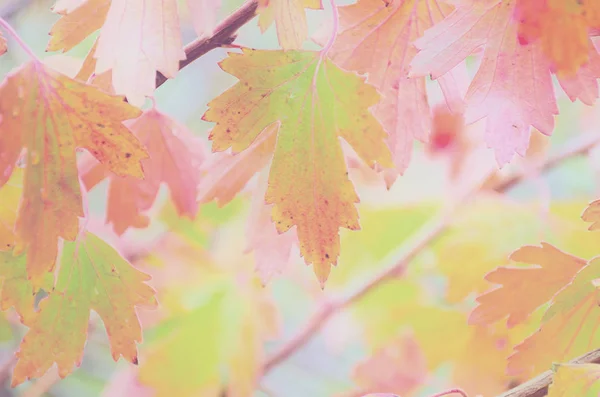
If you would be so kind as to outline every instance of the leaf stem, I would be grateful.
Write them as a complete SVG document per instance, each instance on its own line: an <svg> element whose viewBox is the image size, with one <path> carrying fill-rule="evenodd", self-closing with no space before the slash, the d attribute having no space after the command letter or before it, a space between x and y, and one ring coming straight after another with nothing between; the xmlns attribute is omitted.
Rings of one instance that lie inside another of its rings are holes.
<svg viewBox="0 0 600 397"><path fill-rule="evenodd" d="M335 3L335 0L330 0L330 4L332 9L332 21L333 19L332 27L332 31L328 41L321 51L321 57L324 58L327 54L334 44L339 31L339 14L338 9Z"/></svg>
<svg viewBox="0 0 600 397"><path fill-rule="evenodd" d="M18 34L6 20L0 17L0 25L8 34L14 38L14 39L30 57L34 60L39 62L39 59L31 49L21 38Z"/></svg>
<svg viewBox="0 0 600 397"><path fill-rule="evenodd" d="M441 397L446 396L452 394L459 394L463 397L468 397L468 395L463 390L458 388L455 388L435 394L429 397Z"/></svg>

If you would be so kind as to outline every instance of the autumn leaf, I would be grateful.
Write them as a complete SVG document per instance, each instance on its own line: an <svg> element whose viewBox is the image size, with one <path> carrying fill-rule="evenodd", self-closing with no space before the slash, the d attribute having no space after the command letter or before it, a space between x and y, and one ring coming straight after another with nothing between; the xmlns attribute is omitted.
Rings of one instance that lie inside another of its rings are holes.
<svg viewBox="0 0 600 397"><path fill-rule="evenodd" d="M339 254L339 227L355 230L359 228L357 211L353 203L358 203L358 197L349 179L339 138L344 138L367 164L374 167L376 163L388 167L392 166L389 152L384 142L385 132L367 109L379 101L379 96L374 88L364 83L364 79L342 70L316 52L288 51L261 51L244 48L243 54L232 54L220 64L224 70L240 79L236 85L209 103L209 109L202 119L218 123L208 136L213 142L213 151L222 151L231 147L233 152L243 152L271 123L280 122L275 151L270 170L269 184L265 198L267 204L274 204L272 217L279 232L284 233L296 224L301 253L308 264L312 264L319 280L324 283Z"/></svg>
<svg viewBox="0 0 600 397"><path fill-rule="evenodd" d="M96 311L105 324L110 343L112 355L115 361L121 356L137 365L137 351L136 342L142 341L142 330L135 311L136 306L152 307L156 305L154 290L145 283L150 277L135 269L113 248L95 235L88 233L78 242L66 242L63 248L57 280L53 289L49 291L49 296L39 303L39 312L24 324L30 328L26 334L16 355L18 359L14 370L12 385L16 386L28 379L41 376L56 362L60 377L63 378L72 372L74 366L80 366L87 334L90 310Z"/></svg>
<svg viewBox="0 0 600 397"><path fill-rule="evenodd" d="M148 156L141 144L121 122L139 115L139 110L123 101L121 97L111 96L93 87L78 82L50 69L36 61L31 61L8 76L0 86L0 114L2 118L0 125L0 186L4 185L10 176L22 150L26 149L22 200L19 209L15 230L17 252L27 251L27 269L35 287L44 273L53 269L58 247L58 238L74 240L78 232L78 218L84 215L76 163L76 147L85 148L117 174L122 176L129 175L139 178L143 177L140 160Z"/></svg>
<svg viewBox="0 0 600 397"><path fill-rule="evenodd" d="M389 134L388 144L392 152L397 171L393 175L402 174L407 168L410 161L414 140L427 141L431 130L431 116L426 91L426 83L425 78L408 79L409 65L418 50L411 43L422 35L424 31L443 19L453 8L437 0L417 0L386 2L379 0L360 0L355 4L339 7L340 21L340 31L331 50L331 57L341 67L368 75L368 82L376 86L382 94L382 101L374 107L374 113ZM440 80L440 84L448 85L452 76L448 75Z"/></svg>
<svg viewBox="0 0 600 397"><path fill-rule="evenodd" d="M486 137L487 145L494 150L498 164L502 166L509 162L515 153L524 156L528 145L531 125L545 135L551 135L554 125L553 116L558 113L551 77L550 63L537 42L526 46L520 44L517 35L518 28L513 19L515 1L484 0L461 2L449 16L429 30L413 44L420 50L411 63L411 77L430 75L436 79L446 74L460 62L480 48L484 48L482 61L466 95L467 110L465 116L468 124L487 116ZM595 73L600 76L599 63L582 69L573 78L559 79L563 88L572 100L579 98L586 103L593 102L598 96Z"/></svg>
<svg viewBox="0 0 600 397"><path fill-rule="evenodd" d="M543 243L539 246L525 246L515 251L509 258L514 261L533 265L537 267L519 268L501 267L491 272L485 277L487 281L503 286L477 298L479 305L472 313L469 320L473 324L490 324L508 316L507 325L511 327L525 321L538 307L547 302L562 288L571 281L577 272L586 265L586 261L563 252L549 244Z"/></svg>
<svg viewBox="0 0 600 397"><path fill-rule="evenodd" d="M54 6L54 11L62 15L60 19L53 25L50 32L51 38L46 49L48 51L60 51L64 52L68 51L81 42L104 25L109 8L111 4L111 0L87 0L74 7L68 4L58 4Z"/></svg>
<svg viewBox="0 0 600 397"><path fill-rule="evenodd" d="M579 270L571 282L563 283L563 288L553 297L549 307L543 316L540 328L520 344L516 346L514 354L510 356L507 371L512 374L534 374L542 371L556 361L566 361L583 354L600 344L600 335L597 331L597 324L600 314L598 290L593 282L600 277L600 260L596 258ZM535 280L536 286L547 281L541 277Z"/></svg>
<svg viewBox="0 0 600 397"><path fill-rule="evenodd" d="M590 52L595 50L588 36L590 30L600 28L600 3L593 1L561 0L550 0L546 1L534 0L516 0L515 18L518 22L518 35L520 43L527 44L540 40L544 54L551 60L553 69L561 76L574 75L582 66L588 62Z"/></svg>
<svg viewBox="0 0 600 397"><path fill-rule="evenodd" d="M293 246L297 244L297 236L294 229L280 235L271 219L272 205L265 205L264 198L268 183L268 174L265 170L260 174L256 189L254 190L251 204L250 213L246 228L246 233L248 241L246 251L253 253L255 261L255 267L263 285L265 285L276 275L282 274L290 259Z"/></svg>
<svg viewBox="0 0 600 397"><path fill-rule="evenodd" d="M600 393L600 364L555 364L553 367L554 374L552 383L549 387L547 397L569 397L573 396L588 397L597 397Z"/></svg>
<svg viewBox="0 0 600 397"><path fill-rule="evenodd" d="M228 204L246 185L253 176L267 165L273 157L279 125L274 124L267 127L247 149L239 153L230 153L224 152L214 153L206 162L202 169L202 179L198 191L198 201L203 204L215 200L220 207Z"/></svg>
<svg viewBox="0 0 600 397"><path fill-rule="evenodd" d="M148 3L144 0L113 0L100 34L94 56L97 60L96 73L101 74L112 69L112 80L115 91L126 96L132 104L142 105L146 96L151 96L155 88L156 71L160 71L167 78L174 78L179 69L179 61L185 59L185 53L182 45L177 8L177 0L166 0Z"/></svg>
<svg viewBox="0 0 600 397"><path fill-rule="evenodd" d="M308 32L305 9L322 9L322 0L258 0L259 26L264 33L275 21L280 46L285 50L299 49L308 36Z"/></svg>
<svg viewBox="0 0 600 397"><path fill-rule="evenodd" d="M4 311L13 306L20 317L22 322L26 323L32 320L35 315L35 303L36 295L32 284L28 279L25 255L16 256L11 252L0 252L0 309ZM41 287L48 291L53 287L54 279L52 273L46 273Z"/></svg>
<svg viewBox="0 0 600 397"><path fill-rule="evenodd" d="M584 211L581 217L584 221L592 223L587 230L594 231L600 229L600 200L592 201Z"/></svg>
<svg viewBox="0 0 600 397"><path fill-rule="evenodd" d="M137 119L125 123L147 149L150 158L142 160L145 177L141 180L131 177L122 177L112 174L106 166L98 163L91 158L83 165L82 180L88 191L105 178L110 177L106 223L112 223L114 231L120 236L130 227L143 228L149 225L149 219L144 213L152 207L162 182L168 186L178 215L193 218L197 212L198 206L196 201L197 187L200 181L200 165L203 159L200 143L187 128L154 108L145 112Z"/></svg>
<svg viewBox="0 0 600 397"><path fill-rule="evenodd" d="M21 168L14 169L11 177L4 185L0 187L0 251L9 251L13 249L15 240L14 228L16 223L19 203L23 188L22 183L23 177L23 173Z"/></svg>

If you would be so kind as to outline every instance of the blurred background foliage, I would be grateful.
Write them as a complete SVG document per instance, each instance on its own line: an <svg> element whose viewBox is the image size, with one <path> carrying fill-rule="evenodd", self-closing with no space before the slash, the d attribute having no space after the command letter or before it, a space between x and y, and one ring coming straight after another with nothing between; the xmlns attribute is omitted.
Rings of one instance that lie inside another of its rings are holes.
<svg viewBox="0 0 600 397"><path fill-rule="evenodd" d="M160 304L159 310L139 313L145 328L139 367L112 361L102 323L94 316L82 365L72 376L60 381L53 372L13 390L7 387L12 355L25 331L11 311L0 317L1 375L5 384L0 396L37 395L73 397L88 396L219 396L227 387L232 396L359 396L368 392L388 392L417 397L457 385L471 395L495 395L526 379L505 376L506 359L514 346L538 327L541 313L527 323L508 330L503 322L491 327L468 326L467 319L477 295L493 287L483 277L495 267L508 264L508 255L522 245L547 241L570 253L588 259L600 253L600 234L590 233L579 217L587 203L598 196L600 156L596 151L566 160L541 175L535 170L544 160L597 131L600 109L571 102L561 93L556 128L551 140L534 131L529 155L488 176L489 183L515 173L526 175L518 184L501 194L485 188L452 214L449 229L412 260L405 272L378 286L324 323L314 338L262 378L254 392L253 374L259 370L261 361L301 330L315 311L328 299L355 290L381 272L422 226L426 225L455 194L455 188L468 178L474 168L460 169L460 163L482 152L477 168L494 170L493 153L478 143L466 151L458 146L416 144L417 150L410 168L388 192L381 178L359 163L350 161L351 175L361 198L359 208L362 230L357 232L342 231L342 254L323 291L311 271L295 251L282 274L263 286L255 274L253 253L247 253L247 225L254 184L250 184L239 197L220 209L216 204L203 205L196 220L178 218L164 190L152 209L152 224L145 230L129 230L120 240L103 225L107 190L106 181L89 192L90 224L126 254L136 266L151 274ZM211 125L200 120L208 101L232 85L235 79L221 71L217 64L227 52L217 49L196 61L155 92L158 108L186 125L198 136L206 138ZM0 0L0 11L35 52L51 64L76 70L96 39L94 34L66 55L45 53L49 29L59 17L50 11L53 0ZM278 48L273 27L262 36L255 21L240 30L237 43L258 48ZM28 60L25 54L8 39L11 51L0 59L0 78ZM480 122L465 128L440 124L437 132L459 134L476 143L484 124ZM195 35L183 0L181 6L183 40L189 43ZM308 11L310 32L318 31L329 12ZM221 18L239 6L242 0L223 0ZM436 83L430 82L431 103L443 103ZM471 73L478 59L468 61Z"/></svg>

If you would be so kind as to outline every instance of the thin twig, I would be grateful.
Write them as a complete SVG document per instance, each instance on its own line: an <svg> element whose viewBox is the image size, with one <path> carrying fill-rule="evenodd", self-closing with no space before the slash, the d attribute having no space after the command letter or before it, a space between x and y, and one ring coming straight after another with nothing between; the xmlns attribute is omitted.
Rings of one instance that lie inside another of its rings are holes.
<svg viewBox="0 0 600 397"><path fill-rule="evenodd" d="M540 172L544 172L555 167L559 164L562 164L565 160L586 154L598 144L600 143L600 134L595 134L592 136L583 136L573 144L563 151L555 155L548 158L541 167ZM501 192L508 191L524 179L525 175L522 173L518 173L505 178L494 185L494 190Z"/></svg>
<svg viewBox="0 0 600 397"><path fill-rule="evenodd" d="M544 397L548 392L548 388L552 381L553 371L549 370L530 380L498 396L499 397ZM600 349L597 349L581 356L569 362L572 364L600 363Z"/></svg>
<svg viewBox="0 0 600 397"><path fill-rule="evenodd" d="M263 374L266 374L278 364L286 359L307 343L334 314L358 300L384 282L403 273L408 264L426 247L441 236L451 224L452 209L449 209L422 228L411 241L403 245L404 249L401 254L396 253L392 255L398 255L394 265L378 274L369 282L361 286L341 299L328 301L312 316L307 325L265 361ZM599 139L587 140L576 145L569 146L567 150L549 158L541 167L541 171L547 171L558 166L570 158L587 153L598 143ZM504 192L527 178L525 173L518 173L500 182L492 188L498 192ZM472 193L468 192L461 199L457 200L457 205L465 203Z"/></svg>
<svg viewBox="0 0 600 397"><path fill-rule="evenodd" d="M247 2L221 22L215 29L213 34L209 37L197 39L185 46L186 59L180 62L179 69L182 69L197 59L214 49L231 44L235 40L237 31L243 26L255 17L258 6L258 0L248 0ZM156 81L156 88L160 87L168 79L159 72L157 72Z"/></svg>

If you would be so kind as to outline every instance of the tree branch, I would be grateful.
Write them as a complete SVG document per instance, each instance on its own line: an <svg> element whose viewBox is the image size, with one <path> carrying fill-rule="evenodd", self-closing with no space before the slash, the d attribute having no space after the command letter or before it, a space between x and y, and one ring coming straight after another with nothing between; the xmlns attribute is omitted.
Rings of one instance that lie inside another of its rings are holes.
<svg viewBox="0 0 600 397"><path fill-rule="evenodd" d="M549 370L530 380L498 396L499 397L544 397L548 392L548 388L552 381L553 372ZM600 363L600 349L597 349L581 356L569 362L572 364Z"/></svg>
<svg viewBox="0 0 600 397"><path fill-rule="evenodd" d="M312 316L307 325L265 361L262 374L268 373L275 366L289 357L309 341L334 314L358 300L386 281L403 273L409 263L426 247L441 236L451 224L451 216L454 211L450 209L423 227L412 240L402 246L402 252L392 254L396 259L393 266L383 271L367 283L362 285L344 297L327 302ZM541 166L541 170L547 171L558 166L568 159L587 153L600 141L599 136L594 139L587 138L569 147L564 151L547 159L545 163ZM496 192L504 192L527 178L526 172L521 172L501 181L492 187ZM458 206L467 201L473 192L468 192L457 202ZM509 395L500 397L538 397L538 395ZM477 186L476 192L480 189Z"/></svg>
<svg viewBox="0 0 600 397"><path fill-rule="evenodd" d="M186 59L181 61L179 67L180 70L207 53L212 50L232 43L236 38L236 34L239 29L255 17L258 6L258 0L248 0L247 2L221 22L215 29L214 33L209 37L197 39L185 46ZM160 87L168 79L162 74L157 71L156 82L156 88Z"/></svg>

